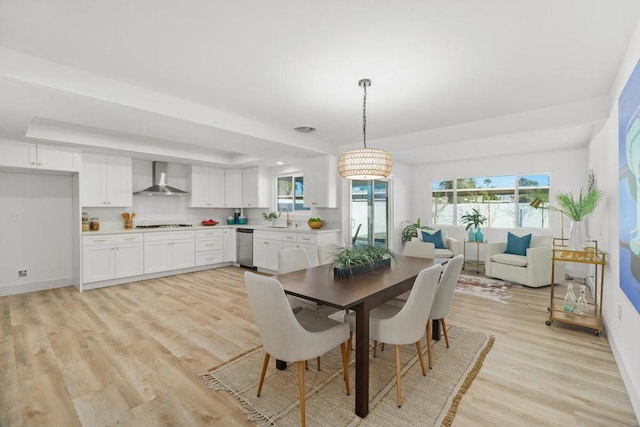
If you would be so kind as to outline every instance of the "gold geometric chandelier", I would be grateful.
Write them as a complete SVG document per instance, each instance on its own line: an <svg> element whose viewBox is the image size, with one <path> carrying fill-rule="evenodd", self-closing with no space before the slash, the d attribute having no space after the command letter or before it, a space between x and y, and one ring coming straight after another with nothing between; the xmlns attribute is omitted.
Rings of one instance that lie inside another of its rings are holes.
<svg viewBox="0 0 640 427"><path fill-rule="evenodd" d="M392 160L390 154L383 150L374 148L367 148L366 141L366 106L367 88L371 86L371 80L367 79L362 79L357 83L364 89L363 106L363 137L364 147L345 151L340 157L338 164L339 173L344 179L359 180L368 180L385 178L391 173L392 167Z"/></svg>

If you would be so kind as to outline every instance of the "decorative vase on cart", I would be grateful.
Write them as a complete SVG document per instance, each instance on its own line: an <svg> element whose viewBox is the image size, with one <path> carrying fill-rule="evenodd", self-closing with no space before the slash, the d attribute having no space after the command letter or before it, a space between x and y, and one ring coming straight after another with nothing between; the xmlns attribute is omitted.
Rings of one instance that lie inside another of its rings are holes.
<svg viewBox="0 0 640 427"><path fill-rule="evenodd" d="M476 231L475 234L475 241L479 242L483 242L484 240L484 235L482 231L481 230L480 226L478 226Z"/></svg>
<svg viewBox="0 0 640 427"><path fill-rule="evenodd" d="M469 228L468 231L468 240L469 242L473 242L476 241L476 232L471 228Z"/></svg>
<svg viewBox="0 0 640 427"><path fill-rule="evenodd" d="M568 242L568 246L570 250L581 251L584 249L585 244L587 241L585 222L581 220L582 221L573 221L571 222L569 238Z"/></svg>

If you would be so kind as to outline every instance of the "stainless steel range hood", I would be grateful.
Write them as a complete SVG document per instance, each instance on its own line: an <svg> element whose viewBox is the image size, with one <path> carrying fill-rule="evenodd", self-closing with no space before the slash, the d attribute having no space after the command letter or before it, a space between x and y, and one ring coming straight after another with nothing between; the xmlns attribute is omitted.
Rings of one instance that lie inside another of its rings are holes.
<svg viewBox="0 0 640 427"><path fill-rule="evenodd" d="M188 195L188 192L170 186L166 184L167 162L158 161L154 161L152 165L153 175L153 181L154 185L146 189L132 193L135 195L164 196L181 196Z"/></svg>

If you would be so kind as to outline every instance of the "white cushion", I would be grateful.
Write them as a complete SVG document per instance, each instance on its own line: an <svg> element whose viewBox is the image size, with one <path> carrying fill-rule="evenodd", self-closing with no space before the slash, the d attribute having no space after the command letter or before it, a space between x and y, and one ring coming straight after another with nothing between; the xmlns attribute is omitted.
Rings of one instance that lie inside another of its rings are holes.
<svg viewBox="0 0 640 427"><path fill-rule="evenodd" d="M512 254L501 253L491 256L491 261L493 262L519 267L527 267L527 260L526 256L516 255Z"/></svg>
<svg viewBox="0 0 640 427"><path fill-rule="evenodd" d="M455 255L454 254L451 250L447 249L435 249L435 258L451 258Z"/></svg>

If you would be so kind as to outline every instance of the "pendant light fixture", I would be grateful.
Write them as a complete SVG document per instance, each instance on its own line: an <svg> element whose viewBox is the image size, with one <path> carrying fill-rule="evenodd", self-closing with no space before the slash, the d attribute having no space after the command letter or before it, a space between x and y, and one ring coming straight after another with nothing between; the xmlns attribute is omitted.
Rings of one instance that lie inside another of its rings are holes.
<svg viewBox="0 0 640 427"><path fill-rule="evenodd" d="M364 88L362 126L364 147L345 151L340 157L338 164L339 173L344 179L359 180L368 180L385 178L391 173L392 167L392 160L390 154L383 150L374 148L367 148L366 141L366 108L367 88L371 86L371 79L361 79L358 83L360 87Z"/></svg>

